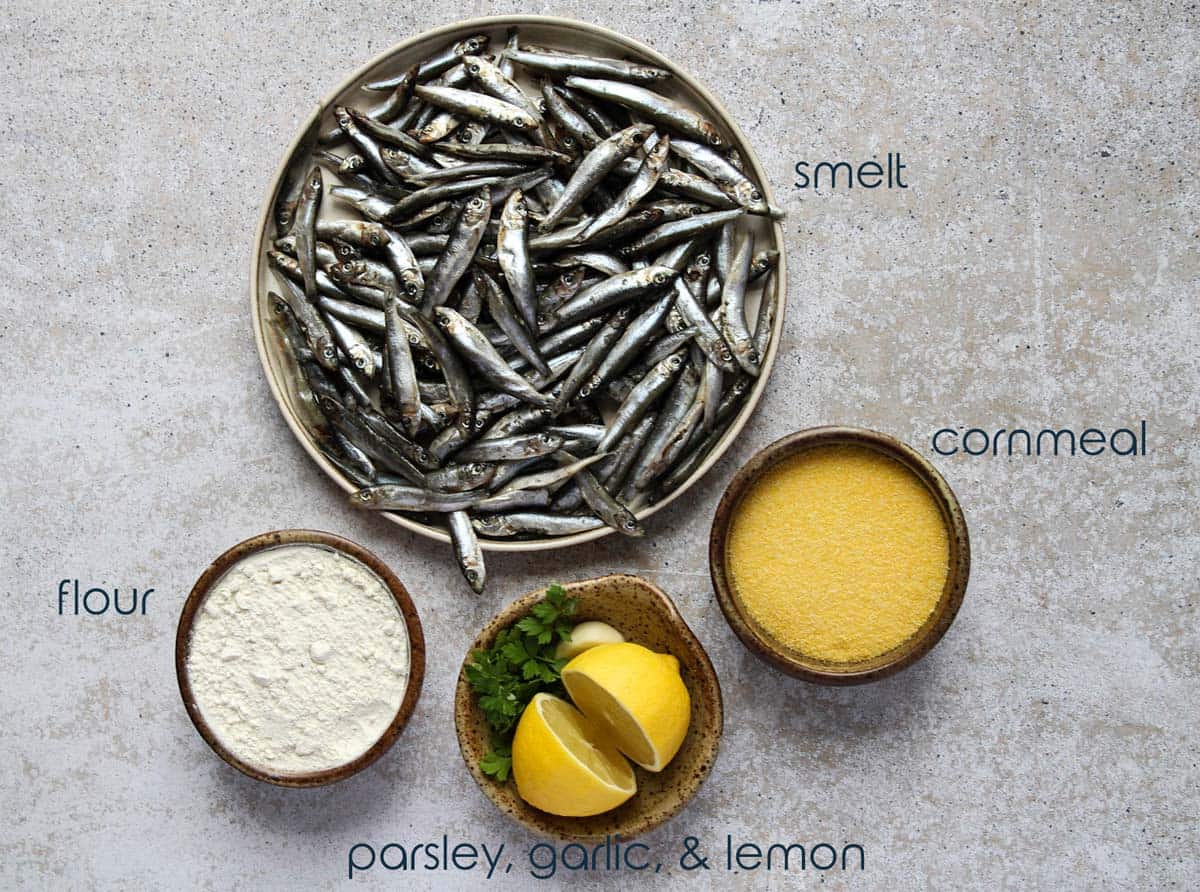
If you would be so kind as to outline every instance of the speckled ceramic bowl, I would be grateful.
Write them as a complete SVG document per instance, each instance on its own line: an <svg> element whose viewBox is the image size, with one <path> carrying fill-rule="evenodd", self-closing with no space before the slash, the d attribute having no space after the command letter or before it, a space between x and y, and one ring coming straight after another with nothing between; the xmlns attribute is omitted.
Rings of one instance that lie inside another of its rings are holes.
<svg viewBox="0 0 1200 892"><path fill-rule="evenodd" d="M970 569L970 544L965 518L955 494L933 465L913 448L888 435L862 428L829 426L808 429L786 436L758 452L733 478L716 510L709 545L710 573L720 606L733 631L752 652L782 671L811 682L832 685L849 685L875 681L899 671L924 656L942 637L955 618L964 596ZM774 640L747 612L728 572L726 547L732 520L745 493L774 465L806 450L826 445L851 445L869 448L901 463L926 486L941 510L949 541L949 569L941 597L927 620L915 634L892 650L867 660L833 664L812 659Z"/></svg>
<svg viewBox="0 0 1200 892"><path fill-rule="evenodd" d="M285 787L313 787L333 783L359 772L380 758L394 743L408 722L421 692L425 668L425 646L422 628L416 609L405 587L384 563L368 550L340 536L316 530L289 529L265 533L239 543L220 555L205 571L194 585L184 605L177 629L175 661L179 689L188 714L201 737L225 762L254 779ZM339 552L360 562L384 583L391 593L406 626L410 653L409 675L404 696L393 720L372 747L351 762L322 771L306 773L272 773L246 763L228 749L215 734L197 705L188 674L187 661L194 618L212 587L234 566L248 556L272 548L298 544L321 546Z"/></svg>
<svg viewBox="0 0 1200 892"><path fill-rule="evenodd" d="M650 773L634 765L639 792L615 810L591 817L560 817L538 810L521 800L512 781L501 784L483 774L477 764L490 748L491 733L466 679L465 662L459 676L455 701L455 725L462 756L481 790L498 808L532 831L563 840L593 840L619 834L625 840L649 830L671 818L694 796L713 767L723 727L723 706L719 682L706 652L665 593L655 585L634 575L614 575L565 584L568 594L580 602L575 621L603 620L621 631L627 639L659 652L672 654L679 660L682 676L691 697L691 718L688 733L677 755L661 773ZM544 595L544 589L520 597L495 616L477 637L468 652L490 646L498 632L521 619Z"/></svg>

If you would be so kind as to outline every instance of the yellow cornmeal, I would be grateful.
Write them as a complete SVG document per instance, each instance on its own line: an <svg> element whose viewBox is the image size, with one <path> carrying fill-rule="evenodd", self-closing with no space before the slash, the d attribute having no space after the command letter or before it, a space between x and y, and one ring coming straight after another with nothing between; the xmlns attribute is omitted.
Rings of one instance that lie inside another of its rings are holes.
<svg viewBox="0 0 1200 892"><path fill-rule="evenodd" d="M832 445L809 449L775 465L743 496L733 520L727 550L727 568L742 604L772 639L812 659L835 663L854 662L878 656L903 643L920 628L940 599L948 571L949 546L946 528L936 501L920 480L899 462L865 447Z"/></svg>

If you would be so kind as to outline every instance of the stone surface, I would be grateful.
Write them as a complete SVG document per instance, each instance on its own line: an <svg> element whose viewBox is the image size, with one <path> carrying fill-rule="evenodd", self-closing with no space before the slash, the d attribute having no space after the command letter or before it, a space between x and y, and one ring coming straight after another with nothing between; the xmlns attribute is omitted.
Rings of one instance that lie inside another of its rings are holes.
<svg viewBox="0 0 1200 892"><path fill-rule="evenodd" d="M1196 622L1197 290L1200 285L1197 66L1200 19L1193 4L1097 6L694 3L172 4L91 8L16 0L0 15L3 134L0 366L7 389L3 439L3 583L0 886L328 888L344 880L348 846L461 838L522 851L533 843L482 798L457 756L451 719L452 681L469 640L500 604L547 581L628 569L668 589L709 650L725 688L727 727L715 773L688 809L646 839L670 869L655 880L683 888L785 886L784 874L684 873L674 864L683 836L699 836L716 866L724 840L864 845L867 872L791 878L834 888L1182 888L1196 884L1200 649ZM564 553L489 557L490 592L471 597L442 546L350 509L296 443L270 399L248 324L247 271L255 218L280 152L309 108L352 67L408 35L464 16L518 11L570 15L624 31L683 63L729 106L757 149L785 208L791 285L785 341L767 396L734 449L686 499L654 518L647 541L608 540ZM726 627L709 588L705 544L712 510L732 472L758 448L794 429L835 421L884 429L925 449L940 426L1117 428L1149 420L1149 454L1140 458L938 459L969 516L976 562L957 624L927 659L896 677L863 689L826 690L781 677L751 657ZM400 743L374 768L329 790L279 791L242 777L211 755L181 709L172 664L176 615L197 573L225 547L265 529L294 526L325 528L362 542L394 566L417 598L430 648L425 693ZM902 151L911 188L814 194L792 188L794 162L867 158ZM55 588L65 576L93 584L155 587L145 619L58 618ZM368 882L462 888L460 875L373 873ZM625 874L583 881L589 889L629 884ZM530 885L520 865L498 887Z"/></svg>

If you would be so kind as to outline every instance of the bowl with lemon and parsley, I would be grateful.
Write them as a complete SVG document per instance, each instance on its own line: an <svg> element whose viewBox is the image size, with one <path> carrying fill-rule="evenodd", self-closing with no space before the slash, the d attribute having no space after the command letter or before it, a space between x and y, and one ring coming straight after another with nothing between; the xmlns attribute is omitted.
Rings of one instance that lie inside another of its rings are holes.
<svg viewBox="0 0 1200 892"><path fill-rule="evenodd" d="M619 834L626 840L671 818L694 796L713 766L722 732L723 712L719 683L706 652L666 594L647 580L627 575L614 575L540 589L513 602L487 624L470 649L459 676L455 706L456 729L463 758L482 791L497 807L531 830L560 839L591 840Z"/></svg>

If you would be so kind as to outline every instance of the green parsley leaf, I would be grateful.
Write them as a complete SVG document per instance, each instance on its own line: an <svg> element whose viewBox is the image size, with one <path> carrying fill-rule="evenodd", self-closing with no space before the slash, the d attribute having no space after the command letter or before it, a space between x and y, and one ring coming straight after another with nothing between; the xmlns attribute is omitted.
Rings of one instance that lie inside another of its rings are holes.
<svg viewBox="0 0 1200 892"><path fill-rule="evenodd" d="M512 762L511 751L507 745L499 745L483 756L479 763L480 770L485 774L502 783L506 781L510 775Z"/></svg>
<svg viewBox="0 0 1200 892"><path fill-rule="evenodd" d="M509 777L511 766L509 743L517 722L528 703L537 693L545 691L561 694L561 671L566 661L557 659L555 652L558 642L569 640L572 625L568 618L575 613L577 603L561 585L548 586L544 599L532 606L529 614L512 626L500 631L489 649L477 649L470 655L465 671L467 681L477 696L477 702L495 736L492 750L480 761L480 768L487 775L503 782Z"/></svg>

